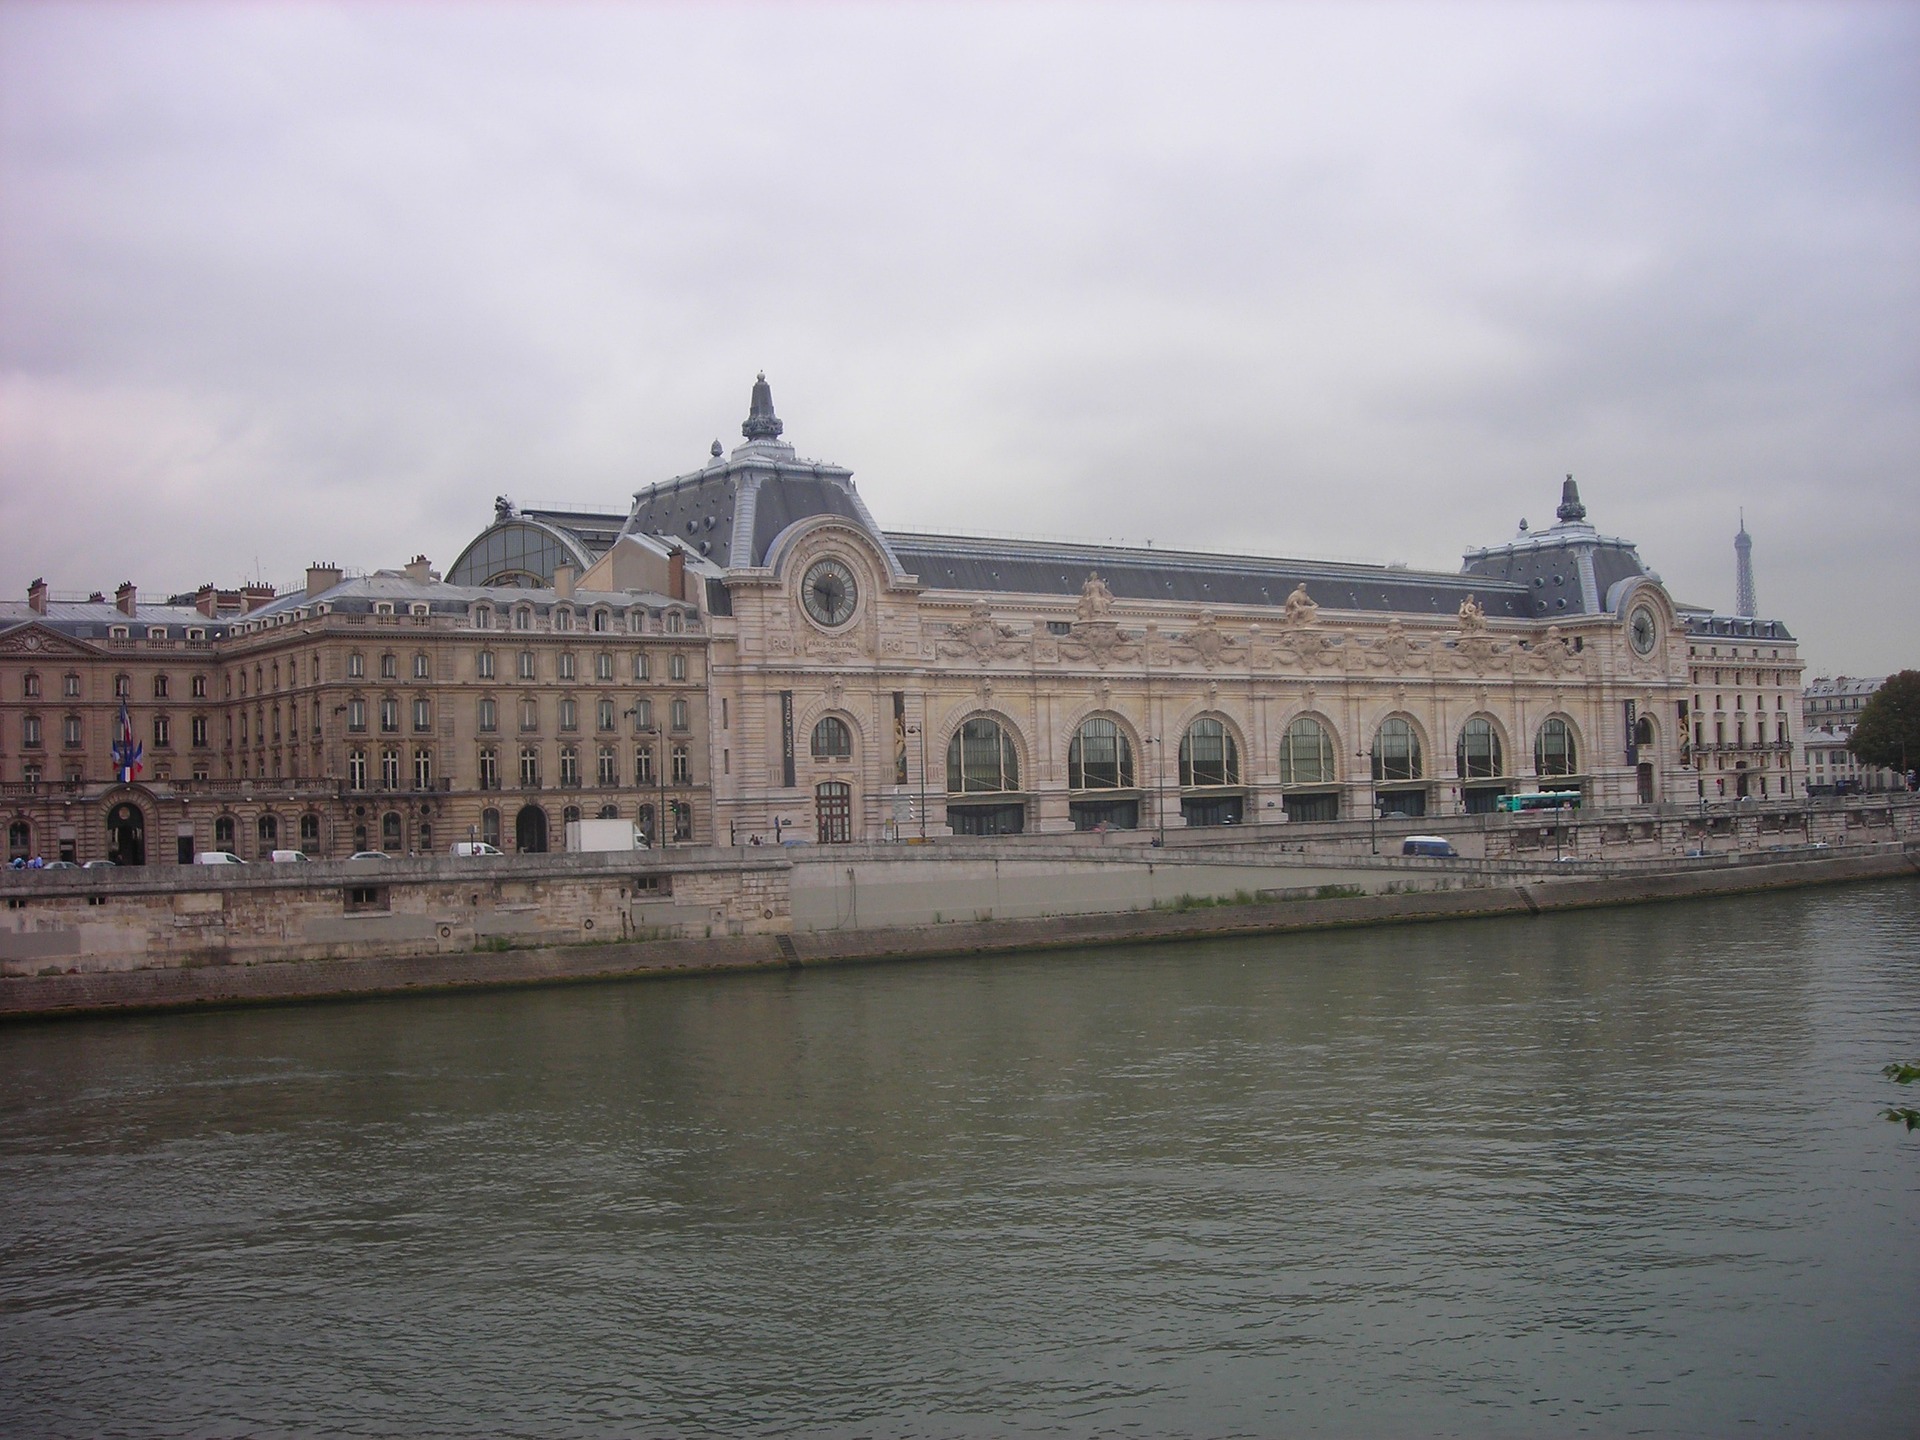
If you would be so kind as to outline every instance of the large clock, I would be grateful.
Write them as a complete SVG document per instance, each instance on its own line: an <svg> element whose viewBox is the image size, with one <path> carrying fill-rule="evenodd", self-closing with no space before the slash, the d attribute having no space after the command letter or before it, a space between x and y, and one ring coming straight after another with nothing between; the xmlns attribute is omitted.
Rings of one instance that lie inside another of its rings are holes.
<svg viewBox="0 0 1920 1440"><path fill-rule="evenodd" d="M1647 606L1639 606L1632 612L1629 622L1630 639L1633 650L1641 656L1650 655L1654 648L1657 636L1656 623L1652 612Z"/></svg>
<svg viewBox="0 0 1920 1440"><path fill-rule="evenodd" d="M845 562L834 558L825 558L816 562L806 571L802 584L802 596L804 607L811 618L823 627L836 628L844 625L853 617L857 600L857 586L853 572Z"/></svg>

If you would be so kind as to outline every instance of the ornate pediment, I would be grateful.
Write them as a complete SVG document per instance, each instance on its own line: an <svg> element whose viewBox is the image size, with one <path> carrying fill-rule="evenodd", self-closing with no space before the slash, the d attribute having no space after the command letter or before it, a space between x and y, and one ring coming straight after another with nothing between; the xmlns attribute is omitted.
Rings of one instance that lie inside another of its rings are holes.
<svg viewBox="0 0 1920 1440"><path fill-rule="evenodd" d="M63 659L95 659L102 653L98 648L77 641L37 622L26 622L0 636L0 655Z"/></svg>

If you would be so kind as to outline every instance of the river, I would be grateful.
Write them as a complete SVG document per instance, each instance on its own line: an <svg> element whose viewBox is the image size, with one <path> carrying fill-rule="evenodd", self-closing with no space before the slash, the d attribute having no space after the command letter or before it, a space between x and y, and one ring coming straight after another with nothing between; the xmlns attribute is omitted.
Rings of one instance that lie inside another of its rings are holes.
<svg viewBox="0 0 1920 1440"><path fill-rule="evenodd" d="M1920 1143L1877 1112L1910 1096L1880 1076L1888 1060L1920 1058L1920 886L1894 882L1586 913L1016 957L0 1027L0 1430L12 1435L1160 1435L1913 1435L1920 1404Z"/></svg>

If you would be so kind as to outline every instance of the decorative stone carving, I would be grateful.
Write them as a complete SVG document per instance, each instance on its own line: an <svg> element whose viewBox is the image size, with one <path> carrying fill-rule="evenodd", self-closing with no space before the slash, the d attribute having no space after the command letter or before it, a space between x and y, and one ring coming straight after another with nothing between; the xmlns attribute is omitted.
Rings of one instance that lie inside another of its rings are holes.
<svg viewBox="0 0 1920 1440"><path fill-rule="evenodd" d="M995 622L985 599L972 605L967 621L949 626L948 636L937 643L936 654L951 658L967 658L982 663L998 659L1010 659L1020 654L1027 647L1013 629Z"/></svg>
<svg viewBox="0 0 1920 1440"><path fill-rule="evenodd" d="M1487 627L1484 609L1470 593L1462 602L1458 610L1459 627L1463 635L1486 632Z"/></svg>
<svg viewBox="0 0 1920 1440"><path fill-rule="evenodd" d="M1276 636L1274 642L1276 662L1307 670L1312 670L1322 667L1334 647L1334 642L1324 633L1302 629Z"/></svg>
<svg viewBox="0 0 1920 1440"><path fill-rule="evenodd" d="M1122 632L1115 622L1108 620L1076 621L1071 635L1060 640L1059 651L1063 658L1076 662L1090 662L1102 668L1111 663L1132 661L1139 657L1142 648Z"/></svg>
<svg viewBox="0 0 1920 1440"><path fill-rule="evenodd" d="M1285 617L1288 624L1296 626L1307 626L1316 623L1318 607L1308 594L1306 584L1301 581L1288 596L1284 603Z"/></svg>
<svg viewBox="0 0 1920 1440"><path fill-rule="evenodd" d="M1184 659L1197 660L1209 669L1223 663L1239 663L1245 660L1245 645L1219 628L1213 611L1203 611L1198 623L1175 644L1175 653Z"/></svg>
<svg viewBox="0 0 1920 1440"><path fill-rule="evenodd" d="M1571 646L1564 637L1560 626L1554 625L1548 628L1546 638L1536 646L1532 653L1533 661L1538 668L1548 674L1557 677L1575 668L1579 663Z"/></svg>
<svg viewBox="0 0 1920 1440"><path fill-rule="evenodd" d="M1418 656L1428 649L1427 643L1413 640L1406 634L1404 627L1398 618L1390 620L1383 635L1371 648L1370 663L1377 667L1386 668L1397 674L1404 672L1413 666Z"/></svg>

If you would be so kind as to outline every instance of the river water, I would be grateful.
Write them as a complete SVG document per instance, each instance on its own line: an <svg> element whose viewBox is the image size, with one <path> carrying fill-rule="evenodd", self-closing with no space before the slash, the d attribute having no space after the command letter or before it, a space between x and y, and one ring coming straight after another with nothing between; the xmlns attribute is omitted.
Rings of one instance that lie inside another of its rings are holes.
<svg viewBox="0 0 1920 1440"><path fill-rule="evenodd" d="M0 1430L10 1434L1567 1435L1914 1434L1920 1426L1920 1140L1877 1115L1908 1096L1878 1073L1890 1059L1920 1059L1920 886L1892 883L1579 914L1019 957L0 1028Z"/></svg>

